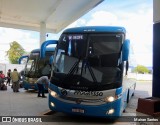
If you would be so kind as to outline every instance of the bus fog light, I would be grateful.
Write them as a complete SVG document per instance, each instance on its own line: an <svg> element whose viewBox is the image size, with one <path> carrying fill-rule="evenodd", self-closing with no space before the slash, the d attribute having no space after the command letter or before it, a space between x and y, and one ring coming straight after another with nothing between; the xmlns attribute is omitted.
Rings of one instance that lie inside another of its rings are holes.
<svg viewBox="0 0 160 125"><path fill-rule="evenodd" d="M114 113L114 109L109 109L111 110L108 110L106 114L110 114L109 115Z"/></svg>
<svg viewBox="0 0 160 125"><path fill-rule="evenodd" d="M49 104L53 107L55 107L55 104L52 102Z"/></svg>

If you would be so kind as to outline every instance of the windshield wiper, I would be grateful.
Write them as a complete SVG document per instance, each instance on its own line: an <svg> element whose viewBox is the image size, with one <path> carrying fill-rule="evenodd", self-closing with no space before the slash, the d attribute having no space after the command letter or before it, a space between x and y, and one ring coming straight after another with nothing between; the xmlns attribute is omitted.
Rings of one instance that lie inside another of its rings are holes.
<svg viewBox="0 0 160 125"><path fill-rule="evenodd" d="M89 64L87 59L85 59L82 64L81 76L82 76L84 65L85 67L85 72L86 70L86 66L88 68L94 82L97 83L97 80L91 67Z"/></svg>
<svg viewBox="0 0 160 125"><path fill-rule="evenodd" d="M91 67L89 64L88 60L84 59L82 64L81 75L82 76L84 68L85 66L85 71L86 73L86 69L87 67L89 71L94 82L95 83L97 83L97 80ZM81 59L79 57L79 60L74 63L74 64L67 75L67 77L71 76L73 73L74 75L74 73L77 69L79 65Z"/></svg>
<svg viewBox="0 0 160 125"><path fill-rule="evenodd" d="M77 69L80 62L80 57L79 60L74 63L74 64L68 73L67 76L70 75L74 74L75 70Z"/></svg>
<svg viewBox="0 0 160 125"><path fill-rule="evenodd" d="M28 73L29 75L33 69L34 65L34 62L32 61L31 67Z"/></svg>

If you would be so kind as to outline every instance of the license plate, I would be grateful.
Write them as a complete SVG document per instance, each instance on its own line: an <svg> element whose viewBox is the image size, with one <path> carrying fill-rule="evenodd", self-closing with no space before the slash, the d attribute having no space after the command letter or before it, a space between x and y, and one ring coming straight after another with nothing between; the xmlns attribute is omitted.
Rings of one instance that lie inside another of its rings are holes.
<svg viewBox="0 0 160 125"><path fill-rule="evenodd" d="M80 113L84 113L84 110L82 109L76 109L78 108L74 109L76 108L72 109L72 112Z"/></svg>

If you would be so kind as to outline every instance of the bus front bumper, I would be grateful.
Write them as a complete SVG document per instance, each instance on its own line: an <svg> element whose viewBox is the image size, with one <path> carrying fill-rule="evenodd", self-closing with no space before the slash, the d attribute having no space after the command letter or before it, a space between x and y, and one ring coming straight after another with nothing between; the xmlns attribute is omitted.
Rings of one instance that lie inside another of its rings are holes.
<svg viewBox="0 0 160 125"><path fill-rule="evenodd" d="M37 84L33 83L30 83L26 81L23 81L23 85L24 89L29 90L27 89L31 89L38 90Z"/></svg>
<svg viewBox="0 0 160 125"><path fill-rule="evenodd" d="M70 103L65 101L65 102L57 98L52 97L49 93L49 108L53 111L63 112L65 113L74 114L87 116L104 117L116 116L116 117L121 115L122 111L121 104L121 98L118 99L113 102L109 103L107 103L99 105L90 105L78 104L75 102Z"/></svg>
<svg viewBox="0 0 160 125"><path fill-rule="evenodd" d="M27 90L29 89L38 90L38 87L36 83L30 83L26 81L23 81L23 88ZM44 90L47 91L48 91L48 85L44 85Z"/></svg>

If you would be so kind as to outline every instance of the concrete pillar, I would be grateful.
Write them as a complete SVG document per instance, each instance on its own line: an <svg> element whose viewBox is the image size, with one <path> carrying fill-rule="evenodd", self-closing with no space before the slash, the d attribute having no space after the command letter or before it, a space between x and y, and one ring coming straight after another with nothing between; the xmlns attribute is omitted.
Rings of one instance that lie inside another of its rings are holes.
<svg viewBox="0 0 160 125"><path fill-rule="evenodd" d="M46 42L46 23L45 22L41 22L40 27L40 47L45 40Z"/></svg>
<svg viewBox="0 0 160 125"><path fill-rule="evenodd" d="M153 80L152 91L152 95L153 97L157 97L160 98L160 0L153 0L153 23L154 21L153 28Z"/></svg>

